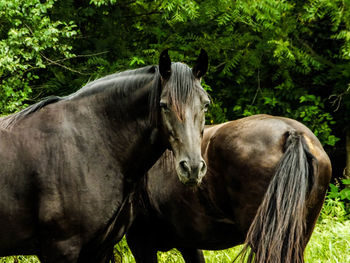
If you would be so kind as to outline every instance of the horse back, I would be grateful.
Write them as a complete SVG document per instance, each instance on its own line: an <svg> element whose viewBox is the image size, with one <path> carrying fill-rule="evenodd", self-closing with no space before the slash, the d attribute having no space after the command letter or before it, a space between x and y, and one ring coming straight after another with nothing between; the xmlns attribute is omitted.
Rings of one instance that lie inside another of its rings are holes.
<svg viewBox="0 0 350 263"><path fill-rule="evenodd" d="M260 204L257 200L262 200L268 186L274 174L276 167L286 150L286 141L289 134L294 133L300 134L314 158L315 173L314 178L314 183L307 201L307 206L312 208L307 210L309 221L313 224L308 227L310 236L315 222L320 211L331 176L331 166L329 158L316 136L302 123L292 119L267 115L255 115L226 123L208 129L206 149L204 155L211 173L206 183L216 185L216 203L223 207L234 218L241 229L247 230L251 223ZM229 199L232 205L226 205Z"/></svg>

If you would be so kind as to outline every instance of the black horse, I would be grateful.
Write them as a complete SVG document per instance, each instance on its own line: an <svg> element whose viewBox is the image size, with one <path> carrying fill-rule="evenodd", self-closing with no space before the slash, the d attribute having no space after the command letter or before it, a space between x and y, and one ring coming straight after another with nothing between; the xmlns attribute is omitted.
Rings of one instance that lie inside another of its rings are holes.
<svg viewBox="0 0 350 263"><path fill-rule="evenodd" d="M193 69L181 63L172 63L166 51L161 54L158 66L149 66L139 69L113 74L90 83L75 93L65 97L51 97L25 109L20 112L0 119L0 256L19 254L37 254L41 262L85 262L99 263L109 261L113 246L123 235L130 221L131 208L130 199L136 184L167 148L172 150L176 158L178 176L182 182L192 185L200 181L206 171L206 165L201 156L200 146L204 124L205 109L209 102L208 96L200 84L200 80L207 70L208 62L207 54L202 50Z"/></svg>
<svg viewBox="0 0 350 263"><path fill-rule="evenodd" d="M250 254L248 262L271 263L303 263L303 254L322 206L331 175L331 167L329 159L318 140L310 130L300 123L290 119L265 115L256 115L207 128L202 143L202 154L208 165L208 172L200 186L196 188L186 188L176 180L173 157L169 153L162 157L150 171L134 200L135 210L140 211L127 234L127 240L137 262L157 262L156 252L177 248L182 254L186 262L198 263L206 262L200 249L215 250L228 248L245 242L255 253Z"/></svg>

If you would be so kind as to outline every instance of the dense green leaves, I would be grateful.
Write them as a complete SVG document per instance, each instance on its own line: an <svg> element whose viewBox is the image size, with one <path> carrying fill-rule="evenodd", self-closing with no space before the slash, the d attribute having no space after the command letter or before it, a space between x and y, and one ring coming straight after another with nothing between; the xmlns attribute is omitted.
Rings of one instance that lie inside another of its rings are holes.
<svg viewBox="0 0 350 263"><path fill-rule="evenodd" d="M71 52L72 46L64 39L70 39L78 33L75 30L74 22L66 23L58 21L53 21L49 16L48 11L53 8L54 2L53 0L42 3L38 0L14 1L0 0L0 34L1 38L0 43L0 109L3 114L17 110L22 107L24 102L29 99L32 91L30 84L39 79L38 70L53 65L60 65L59 60L70 58L74 56Z"/></svg>
<svg viewBox="0 0 350 263"><path fill-rule="evenodd" d="M350 80L350 13L347 1L333 0L285 1L279 0L241 1L215 0L195 1L174 0L158 1L132 0L128 1L110 0L73 1L69 0L53 0L42 2L34 0L0 0L1 15L0 70L1 91L0 96L0 109L2 113L14 111L28 100L32 100L52 94L62 95L72 92L90 80L115 71L156 63L161 50L169 47L173 59L191 64L200 48L205 48L209 53L211 65L205 82L214 102L208 115L208 123L215 123L259 113L282 115L300 120L312 129L324 144L335 145L337 138L331 134L341 134L342 127L348 126L350 117L347 108L350 104L347 91Z"/></svg>
<svg viewBox="0 0 350 263"><path fill-rule="evenodd" d="M345 186L345 188L341 190L338 189L340 188L333 184L330 184L330 191L328 195L329 197L334 199L338 198L338 199L350 201L350 179L343 179L342 182ZM350 214L350 211L349 212Z"/></svg>

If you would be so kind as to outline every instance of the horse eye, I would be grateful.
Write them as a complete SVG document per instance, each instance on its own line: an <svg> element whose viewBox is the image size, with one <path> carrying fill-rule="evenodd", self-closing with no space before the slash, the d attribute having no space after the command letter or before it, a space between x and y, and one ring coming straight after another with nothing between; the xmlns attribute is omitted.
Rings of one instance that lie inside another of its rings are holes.
<svg viewBox="0 0 350 263"><path fill-rule="evenodd" d="M208 102L204 104L204 111L207 112L210 104L209 102Z"/></svg>
<svg viewBox="0 0 350 263"><path fill-rule="evenodd" d="M160 108L165 109L167 109L168 108L167 103L164 102L160 102Z"/></svg>

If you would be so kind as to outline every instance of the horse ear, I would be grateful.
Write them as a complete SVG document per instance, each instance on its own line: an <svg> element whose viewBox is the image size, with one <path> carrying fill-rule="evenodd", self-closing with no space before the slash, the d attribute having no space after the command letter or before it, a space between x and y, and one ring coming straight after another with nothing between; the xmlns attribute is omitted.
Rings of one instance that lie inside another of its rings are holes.
<svg viewBox="0 0 350 263"><path fill-rule="evenodd" d="M162 51L160 55L159 62L159 70L160 74L164 79L168 79L170 77L171 73L171 60L168 54L168 49L167 49L163 51Z"/></svg>
<svg viewBox="0 0 350 263"><path fill-rule="evenodd" d="M208 69L208 56L207 52L203 49L201 49L199 56L197 59L196 63L192 70L194 76L199 79L203 76L204 76Z"/></svg>

